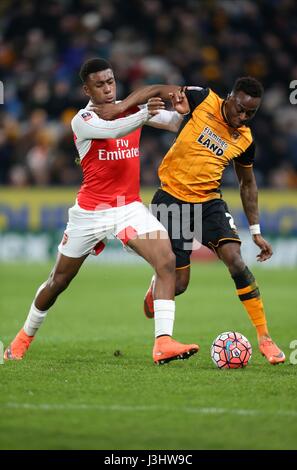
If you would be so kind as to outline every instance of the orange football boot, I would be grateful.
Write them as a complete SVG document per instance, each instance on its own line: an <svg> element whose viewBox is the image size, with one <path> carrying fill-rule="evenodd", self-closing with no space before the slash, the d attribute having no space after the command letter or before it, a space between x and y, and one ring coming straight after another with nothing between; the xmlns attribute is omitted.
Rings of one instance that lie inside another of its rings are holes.
<svg viewBox="0 0 297 470"><path fill-rule="evenodd" d="M4 353L4 359L7 360L22 360L25 354L34 338L34 336L28 336L23 329L21 329L15 338L7 348Z"/></svg>
<svg viewBox="0 0 297 470"><path fill-rule="evenodd" d="M173 360L183 359L187 359L191 356L199 351L199 346L195 344L183 344L174 340L169 336L162 336L157 338L156 338L153 350L153 359L156 364L162 365L169 362Z"/></svg>
<svg viewBox="0 0 297 470"><path fill-rule="evenodd" d="M153 276L151 282L151 283L147 292L144 299L144 313L146 317L150 319L154 318L154 303L153 292L154 286L155 276Z"/></svg>
<svg viewBox="0 0 297 470"><path fill-rule="evenodd" d="M260 339L259 346L260 351L263 356L265 356L269 363L273 365L279 364L285 362L285 355L272 340L270 337L264 337L264 339Z"/></svg>

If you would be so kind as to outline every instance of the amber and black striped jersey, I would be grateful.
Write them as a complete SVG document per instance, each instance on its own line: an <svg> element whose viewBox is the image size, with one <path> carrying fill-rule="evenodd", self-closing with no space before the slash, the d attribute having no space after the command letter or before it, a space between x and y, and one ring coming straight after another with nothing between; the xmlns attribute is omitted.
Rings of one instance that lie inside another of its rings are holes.
<svg viewBox="0 0 297 470"><path fill-rule="evenodd" d="M165 156L159 168L159 175L162 189L179 199L189 202L203 202L220 197L219 187L224 169L233 159L242 166L251 167L254 161L255 147L250 128L245 126L235 129L229 126L222 115L222 109L223 99L210 89L205 89L198 87L187 87L186 94L190 107L190 112L184 122L174 143Z"/></svg>

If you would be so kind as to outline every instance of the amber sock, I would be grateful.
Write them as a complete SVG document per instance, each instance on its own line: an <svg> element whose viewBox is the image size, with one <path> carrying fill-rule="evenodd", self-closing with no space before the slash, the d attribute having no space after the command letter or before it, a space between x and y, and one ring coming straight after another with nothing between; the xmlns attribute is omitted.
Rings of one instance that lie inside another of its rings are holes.
<svg viewBox="0 0 297 470"><path fill-rule="evenodd" d="M253 275L246 266L245 269L240 273L232 277L235 283L238 296L243 305L247 312L252 323L257 331L258 338L265 336L269 336L267 326L266 317L263 304L257 284L255 279Z"/></svg>

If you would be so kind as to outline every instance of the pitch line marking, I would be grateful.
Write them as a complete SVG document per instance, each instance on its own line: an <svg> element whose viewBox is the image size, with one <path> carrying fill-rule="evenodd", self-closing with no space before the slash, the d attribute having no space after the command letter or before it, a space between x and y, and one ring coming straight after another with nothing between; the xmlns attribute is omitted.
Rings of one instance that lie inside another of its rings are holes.
<svg viewBox="0 0 297 470"><path fill-rule="evenodd" d="M19 403L10 402L0 404L0 409L32 410L37 411L95 411L138 412L152 411L165 412L181 412L193 414L216 415L228 414L240 416L280 416L297 417L297 410L287 410L269 411L253 409L234 409L211 407L169 407L157 405L145 406L121 405L117 404L113 405L85 404L49 404L45 403L41 404L27 403Z"/></svg>

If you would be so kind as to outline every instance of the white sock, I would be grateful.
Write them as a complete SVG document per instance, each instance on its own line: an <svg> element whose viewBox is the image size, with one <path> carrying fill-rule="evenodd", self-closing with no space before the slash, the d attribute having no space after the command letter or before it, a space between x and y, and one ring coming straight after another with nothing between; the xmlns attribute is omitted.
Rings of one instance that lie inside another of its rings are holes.
<svg viewBox="0 0 297 470"><path fill-rule="evenodd" d="M38 289L35 296L34 301L33 301L28 315L23 328L25 332L28 336L34 336L43 322L49 310L43 311L38 310L35 306L35 300L40 291L41 291L46 284L46 282L45 281Z"/></svg>
<svg viewBox="0 0 297 470"><path fill-rule="evenodd" d="M154 314L155 324L155 337L162 335L167 335L172 336L175 316L175 300L162 300L158 299L154 301L154 308L155 316Z"/></svg>

